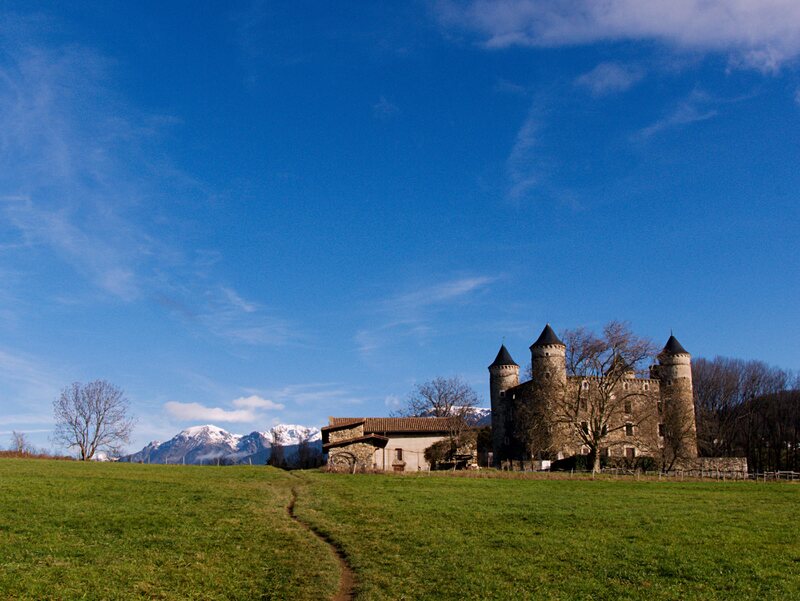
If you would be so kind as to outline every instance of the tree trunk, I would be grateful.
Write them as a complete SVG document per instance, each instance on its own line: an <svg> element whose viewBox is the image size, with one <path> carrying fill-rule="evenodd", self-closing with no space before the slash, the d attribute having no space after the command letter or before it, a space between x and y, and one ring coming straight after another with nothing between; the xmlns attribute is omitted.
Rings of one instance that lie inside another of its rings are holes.
<svg viewBox="0 0 800 601"><path fill-rule="evenodd" d="M592 473L600 473L601 469L601 459L599 449L595 449L594 455Z"/></svg>

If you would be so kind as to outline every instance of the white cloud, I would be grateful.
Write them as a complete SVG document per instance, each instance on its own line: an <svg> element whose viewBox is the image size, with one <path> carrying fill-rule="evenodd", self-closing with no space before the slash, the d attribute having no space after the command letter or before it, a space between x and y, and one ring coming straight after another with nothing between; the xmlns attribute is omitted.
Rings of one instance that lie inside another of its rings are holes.
<svg viewBox="0 0 800 601"><path fill-rule="evenodd" d="M212 407L193 402L187 403L174 401L170 401L164 404L164 409L172 416L178 419L188 421L223 422L237 422L242 423L263 422L268 419L264 412L271 411L280 411L285 409L285 405L260 396L256 394L235 398L229 403L229 407Z"/></svg>
<svg viewBox="0 0 800 601"><path fill-rule="evenodd" d="M593 96L601 96L613 93L626 91L642 78L644 74L640 68L606 62L598 64L593 70L578 77L575 82L578 86L586 88Z"/></svg>
<svg viewBox="0 0 800 601"><path fill-rule="evenodd" d="M196 403L185 403L173 401L168 401L164 406L167 412L177 419L189 421L226 422L253 422L259 417L256 411L252 409L242 409L228 410L217 407L209 407Z"/></svg>
<svg viewBox="0 0 800 601"><path fill-rule="evenodd" d="M439 2L438 17L445 26L467 29L476 32L488 48L500 48L517 45L526 46L550 47L630 40L657 40L679 50L721 52L729 54L734 65L772 71L800 55L800 3L795 0L473 0L465 5L449 1Z"/></svg>
<svg viewBox="0 0 800 601"><path fill-rule="evenodd" d="M286 407L282 404L261 397L257 395L252 395L247 397L241 397L233 400L232 405L237 408L248 409L282 410Z"/></svg>

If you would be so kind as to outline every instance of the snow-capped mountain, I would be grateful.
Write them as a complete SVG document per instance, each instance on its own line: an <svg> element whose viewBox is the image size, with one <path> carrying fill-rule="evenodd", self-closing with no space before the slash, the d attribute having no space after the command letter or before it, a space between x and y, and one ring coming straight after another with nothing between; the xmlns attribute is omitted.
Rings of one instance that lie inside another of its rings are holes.
<svg viewBox="0 0 800 601"><path fill-rule="evenodd" d="M486 426L491 425L491 408L477 407L472 409L472 417L476 426Z"/></svg>
<svg viewBox="0 0 800 601"><path fill-rule="evenodd" d="M480 427L491 425L491 408L477 407L471 407L465 412L463 406L454 406L451 410L451 415L459 415L463 413L471 425ZM432 411L420 414L421 417L432 417L437 415Z"/></svg>
<svg viewBox="0 0 800 601"><path fill-rule="evenodd" d="M284 450L284 455L289 461L296 453L301 442L306 439L313 450L321 450L321 433L318 428L295 425L283 424L276 426L267 432L252 432L246 435L234 434L213 425L196 426L185 429L166 442L151 442L138 452L121 458L120 461L130 462L203 464L214 463L245 463L264 464L270 456L273 434L277 436Z"/></svg>

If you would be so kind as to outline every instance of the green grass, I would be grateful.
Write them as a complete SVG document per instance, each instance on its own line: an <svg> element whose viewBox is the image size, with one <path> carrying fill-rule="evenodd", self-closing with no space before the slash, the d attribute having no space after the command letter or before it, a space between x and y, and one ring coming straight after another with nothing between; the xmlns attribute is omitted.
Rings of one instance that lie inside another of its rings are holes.
<svg viewBox="0 0 800 601"><path fill-rule="evenodd" d="M725 599L800 599L800 487L796 484L475 478L441 476L339 475L311 472L294 475L264 467L207 467L77 463L38 460L0 460L0 599L329 599L337 589L339 567L329 549L285 514L293 485L299 490L296 513L341 544L356 572L358 600L436 599L614 599Z"/></svg>
<svg viewBox="0 0 800 601"><path fill-rule="evenodd" d="M85 463L35 460L0 460L0 599L323 599L336 589L338 580L337 565L328 548L290 520L285 512L294 479L275 469L260 466L227 468Z"/></svg>
<svg viewBox="0 0 800 601"><path fill-rule="evenodd" d="M790 484L584 480L529 480L306 474L306 487L296 512L341 543L360 578L358 599L562 599L566 600L669 599L800 599L800 487Z"/></svg>

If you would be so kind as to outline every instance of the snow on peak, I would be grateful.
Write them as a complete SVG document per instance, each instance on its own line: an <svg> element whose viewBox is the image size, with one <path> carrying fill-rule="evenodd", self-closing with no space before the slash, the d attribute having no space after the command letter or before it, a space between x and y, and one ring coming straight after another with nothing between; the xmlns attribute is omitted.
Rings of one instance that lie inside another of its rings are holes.
<svg viewBox="0 0 800 601"><path fill-rule="evenodd" d="M188 438L200 438L209 441L220 441L234 439L239 439L239 435L232 434L223 429L211 424L206 425L194 426L183 430L179 435Z"/></svg>
<svg viewBox="0 0 800 601"><path fill-rule="evenodd" d="M274 426L269 430L259 433L269 441L272 441L273 435L273 431L280 436L282 445L297 445L304 439L310 442L316 441L321 439L321 432L319 428L292 424L279 424Z"/></svg>

